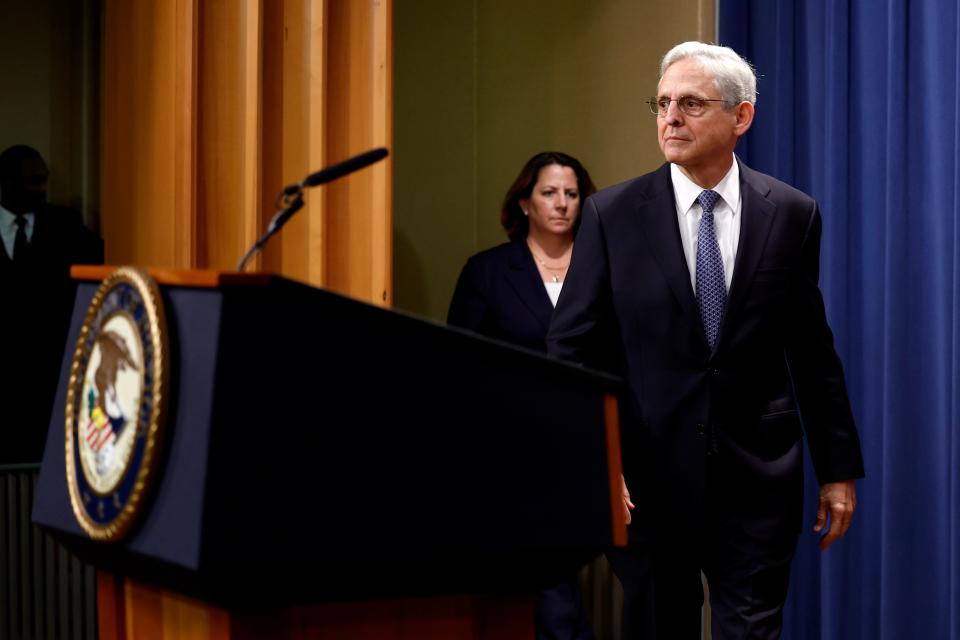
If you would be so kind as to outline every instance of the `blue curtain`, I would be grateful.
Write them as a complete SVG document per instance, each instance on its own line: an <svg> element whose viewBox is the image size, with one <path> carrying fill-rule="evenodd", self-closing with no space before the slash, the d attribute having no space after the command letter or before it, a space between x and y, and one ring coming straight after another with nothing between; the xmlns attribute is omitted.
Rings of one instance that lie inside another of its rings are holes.
<svg viewBox="0 0 960 640"><path fill-rule="evenodd" d="M960 160L960 17L957 0L719 0L719 40L753 61L760 77L756 121L738 151L749 165L792 184L818 198L824 213L821 282L847 376L865 455L867 478L858 485L859 509L848 537L821 555L810 532L801 537L787 609L785 639L960 639ZM806 526L812 526L817 487L808 465Z"/></svg>

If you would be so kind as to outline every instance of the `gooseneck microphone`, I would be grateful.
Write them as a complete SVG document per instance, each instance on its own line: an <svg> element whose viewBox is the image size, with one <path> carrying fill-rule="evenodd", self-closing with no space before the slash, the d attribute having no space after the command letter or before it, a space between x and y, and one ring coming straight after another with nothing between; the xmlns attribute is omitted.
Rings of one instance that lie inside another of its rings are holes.
<svg viewBox="0 0 960 640"><path fill-rule="evenodd" d="M304 178L300 183L289 185L284 188L284 195L292 195L306 187L312 187L324 184L361 169L386 157L389 151L385 148L378 148L363 153L313 173Z"/></svg>
<svg viewBox="0 0 960 640"><path fill-rule="evenodd" d="M371 150L310 174L298 183L286 186L277 197L278 207L283 206L269 223L266 231L260 239L250 248L239 262L237 270L242 272L251 258L256 255L271 237L280 230L293 215L303 207L304 203L302 190L306 188L322 185L364 168L385 158L389 153L387 149L382 147Z"/></svg>

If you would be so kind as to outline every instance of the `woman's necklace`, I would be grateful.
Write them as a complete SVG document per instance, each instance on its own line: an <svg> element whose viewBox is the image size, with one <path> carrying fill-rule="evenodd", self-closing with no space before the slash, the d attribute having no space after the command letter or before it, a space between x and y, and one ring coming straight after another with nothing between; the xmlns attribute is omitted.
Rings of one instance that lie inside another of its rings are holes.
<svg viewBox="0 0 960 640"><path fill-rule="evenodd" d="M558 283L562 282L561 276L570 264L568 263L558 267L551 267L535 253L531 249L531 253L539 265L544 269L553 273L551 275L551 279L553 283Z"/></svg>

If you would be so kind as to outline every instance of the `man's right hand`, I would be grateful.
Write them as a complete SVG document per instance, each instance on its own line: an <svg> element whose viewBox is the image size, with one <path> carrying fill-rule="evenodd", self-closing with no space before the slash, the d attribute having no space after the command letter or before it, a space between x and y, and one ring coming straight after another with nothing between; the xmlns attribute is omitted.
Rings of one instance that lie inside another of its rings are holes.
<svg viewBox="0 0 960 640"><path fill-rule="evenodd" d="M630 498L630 494L625 484L625 480L621 474L621 483L622 497L624 505L625 520L626 524L630 524L632 519L631 510L635 508L635 507Z"/></svg>

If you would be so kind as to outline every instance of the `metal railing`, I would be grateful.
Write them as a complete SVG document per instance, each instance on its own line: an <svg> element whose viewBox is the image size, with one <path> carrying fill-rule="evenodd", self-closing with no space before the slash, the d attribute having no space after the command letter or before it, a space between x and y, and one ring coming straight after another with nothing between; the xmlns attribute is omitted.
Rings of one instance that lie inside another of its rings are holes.
<svg viewBox="0 0 960 640"><path fill-rule="evenodd" d="M0 640L69 639L95 640L97 636L96 588L94 568L82 563L31 521L31 512L39 465L0 465Z"/></svg>
<svg viewBox="0 0 960 640"><path fill-rule="evenodd" d="M98 637L95 570L79 560L30 521L39 465L0 465L0 640L68 639L94 640ZM601 556L581 570L580 581L585 603L597 640L621 640L622 592L605 558Z"/></svg>

